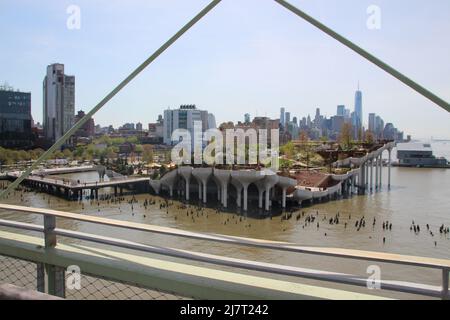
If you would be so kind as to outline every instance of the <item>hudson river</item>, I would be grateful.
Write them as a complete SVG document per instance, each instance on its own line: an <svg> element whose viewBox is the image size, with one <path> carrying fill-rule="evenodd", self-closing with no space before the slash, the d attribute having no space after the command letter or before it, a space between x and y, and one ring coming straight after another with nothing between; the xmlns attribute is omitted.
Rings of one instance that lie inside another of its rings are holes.
<svg viewBox="0 0 450 320"><path fill-rule="evenodd" d="M398 168L392 167L392 190L387 189L387 168L383 169L383 189L377 193L314 205L295 212L290 220L282 220L280 216L272 219L253 219L230 213L218 213L213 209L204 209L199 211L193 206L188 209L181 207L181 203L174 201L167 212L165 208L160 209L160 198L149 195L137 195L133 208L128 202L133 196L125 196L125 200L120 203L113 203L84 200L83 203L70 202L44 194L18 191L4 202L14 204L37 207L49 207L53 209L109 218L177 228L186 230L292 242L307 246L333 247L397 253L420 256L450 259L450 235L439 234L440 225L450 226L450 169L442 169ZM371 263L321 257L235 246L170 237L63 220L58 220L58 227L116 237L156 245L166 246L220 255L337 272L348 272L366 276L366 269ZM440 285L440 272L416 268L385 265L381 264L382 278ZM0 212L1 218L42 224L41 217L4 212ZM450 142L439 142L432 145L435 155L450 158ZM95 173L85 173L76 177L82 180L93 181L99 176ZM354 224L364 216L367 226L358 230ZM143 208L144 199L155 200L156 204ZM314 223L305 224L305 219L309 214L316 217ZM383 230L382 221L388 221L392 226L392 230ZM329 224L329 219L334 217L339 213L339 224ZM421 230L419 234L410 230L413 221ZM312 281L298 280L304 283L312 283ZM193 209L194 215L186 214ZM62 239L66 242L74 240ZM376 222L373 227L374 217Z"/></svg>

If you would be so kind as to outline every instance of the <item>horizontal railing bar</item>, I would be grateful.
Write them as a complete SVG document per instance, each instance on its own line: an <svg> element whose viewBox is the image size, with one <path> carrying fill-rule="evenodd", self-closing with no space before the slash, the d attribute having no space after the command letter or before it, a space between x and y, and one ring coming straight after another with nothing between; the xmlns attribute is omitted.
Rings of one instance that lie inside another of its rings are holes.
<svg viewBox="0 0 450 320"><path fill-rule="evenodd" d="M70 230L55 229L55 234L62 236L129 249L167 256L211 264L237 268L267 273L272 273L289 276L336 283L363 287L367 287L367 279L363 279L347 274L301 268L239 259L208 254L179 249L154 246L147 245L126 240L94 235ZM381 282L381 287L385 290L434 297L441 297L441 290L425 288L421 284L413 283L403 284L399 281L388 283Z"/></svg>
<svg viewBox="0 0 450 320"><path fill-rule="evenodd" d="M439 269L450 268L450 260L423 257L419 257L396 254L336 248L303 247L292 243L272 241L231 236L193 232L158 226L91 216L85 216L78 214L47 209L0 204L0 209L43 215L49 215L62 218L127 229L188 238L199 240L213 241L218 242L244 246L249 246L268 249L315 255L361 260L429 268Z"/></svg>
<svg viewBox="0 0 450 320"><path fill-rule="evenodd" d="M44 227L38 225L20 222L12 221L1 219L0 220L0 226L19 229L23 230L39 232L44 232Z"/></svg>
<svg viewBox="0 0 450 320"><path fill-rule="evenodd" d="M189 260L194 261L229 267L234 267L248 270L296 277L321 281L330 282L363 287L367 287L367 280L348 274L317 270L280 265L268 263L251 261L194 252L178 249L153 246L138 243L126 240L119 239L95 235L74 231L62 229L55 229L54 233L60 236L114 246L129 249ZM398 281L381 281L380 286L385 290L435 297L441 297L441 290L436 287L413 283ZM0 226L36 231L43 231L43 227L32 224L17 222L13 222L0 219Z"/></svg>

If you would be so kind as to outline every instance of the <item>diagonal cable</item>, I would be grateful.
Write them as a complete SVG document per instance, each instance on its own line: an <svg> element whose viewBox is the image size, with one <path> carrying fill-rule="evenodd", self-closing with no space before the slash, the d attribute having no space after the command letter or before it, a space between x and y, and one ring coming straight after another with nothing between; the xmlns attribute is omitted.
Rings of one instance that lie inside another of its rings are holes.
<svg viewBox="0 0 450 320"><path fill-rule="evenodd" d="M50 157L54 151L58 150L61 146L95 114L130 82L155 60L185 33L218 4L222 0L213 0L201 11L166 42L124 80L115 88L89 112L78 122L59 139L55 143L55 144L44 153L25 171L14 182L9 185L7 189L0 193L0 200L6 196L12 191L37 168L37 166Z"/></svg>
<svg viewBox="0 0 450 320"><path fill-rule="evenodd" d="M283 0L273 0L290 11L308 22L344 45L357 53L391 75L411 88L423 96L427 98L448 112L450 112L450 104L430 91L409 78L376 57L365 50L339 34L315 19L291 4Z"/></svg>

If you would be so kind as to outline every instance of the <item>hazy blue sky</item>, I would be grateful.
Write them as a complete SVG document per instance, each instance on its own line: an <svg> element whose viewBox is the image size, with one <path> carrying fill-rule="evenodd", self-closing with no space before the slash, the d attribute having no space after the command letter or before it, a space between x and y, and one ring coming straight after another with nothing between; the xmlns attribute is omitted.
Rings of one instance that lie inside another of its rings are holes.
<svg viewBox="0 0 450 320"><path fill-rule="evenodd" d="M218 122L243 119L243 114L278 117L280 107L284 106L294 117L313 115L317 106L328 116L335 114L338 103L353 108L354 92L359 80L364 96L364 119L367 123L368 112L374 112L416 137L450 137L450 115L379 69L270 0L225 0L192 29L101 111L94 117L97 123L119 125L128 122L152 123L165 107L192 103L215 114ZM32 112L36 121L42 120L42 83L47 64L56 62L65 63L67 74L76 75L76 109L90 109L132 70L208 3L203 0L77 0L0 0L0 83L6 81L16 88L32 92ZM296 5L376 55L448 101L450 97L450 0L419 1L397 0L290 0ZM66 28L67 7L73 4L81 7L81 30L70 30ZM382 15L381 30L368 30L366 9L372 4L379 5Z"/></svg>

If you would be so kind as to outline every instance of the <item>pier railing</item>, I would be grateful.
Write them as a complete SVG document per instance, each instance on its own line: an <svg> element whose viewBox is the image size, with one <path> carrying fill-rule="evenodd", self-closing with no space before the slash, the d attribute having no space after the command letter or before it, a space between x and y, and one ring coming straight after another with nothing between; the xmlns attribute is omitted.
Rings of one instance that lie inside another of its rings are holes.
<svg viewBox="0 0 450 320"><path fill-rule="evenodd" d="M292 282L286 282L260 277L261 286L255 286L255 279L249 280L247 276L236 273L225 274L210 267L187 274L188 270L199 268L190 264L194 262L239 269L362 287L368 287L368 279L356 275L308 269L269 263L252 261L172 248L154 246L121 239L57 228L56 218L169 236L296 253L368 261L398 265L440 270L442 275L440 287L401 281L379 280L380 288L387 291L407 293L449 300L449 282L450 260L355 250L332 248L306 247L291 243L213 234L191 232L172 228L129 222L46 209L0 204L0 209L15 212L42 215L44 219L44 226L39 225L0 219L0 226L43 233L45 240L9 233L0 233L0 255L35 262L40 266L36 269L40 292L46 287L48 293L65 297L65 286L66 268L72 265L78 265L92 277L103 278L111 283L130 283L139 288L149 288L158 292L170 292L175 297L184 297L204 299L215 298L280 298L284 299L319 298L336 299L371 298L375 296L324 288L322 294L317 295L310 292L311 287ZM154 268L158 261L142 263L142 257L121 254L124 249L178 259L184 262L180 265L171 265L171 261L162 263L155 276ZM110 246L113 251L83 247L73 247L57 242L57 236ZM205 280L212 271L217 273ZM295 290L285 288L298 285ZM36 246L37 241L41 241L40 245Z"/></svg>

